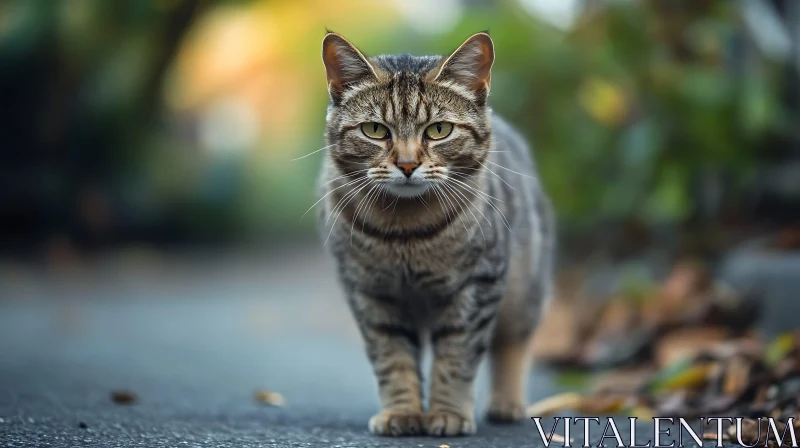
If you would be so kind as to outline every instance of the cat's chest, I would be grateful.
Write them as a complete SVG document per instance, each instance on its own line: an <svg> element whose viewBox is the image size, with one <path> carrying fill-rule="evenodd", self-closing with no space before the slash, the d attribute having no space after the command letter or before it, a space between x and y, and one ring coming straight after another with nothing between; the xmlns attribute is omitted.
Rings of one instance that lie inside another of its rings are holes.
<svg viewBox="0 0 800 448"><path fill-rule="evenodd" d="M447 242L425 242L428 243L381 244L372 246L369 251L356 251L353 256L361 266L365 275L360 276L361 285L369 284L369 288L377 293L408 298L433 296L452 295L458 286L470 273L474 261L471 257L465 256L464 249Z"/></svg>

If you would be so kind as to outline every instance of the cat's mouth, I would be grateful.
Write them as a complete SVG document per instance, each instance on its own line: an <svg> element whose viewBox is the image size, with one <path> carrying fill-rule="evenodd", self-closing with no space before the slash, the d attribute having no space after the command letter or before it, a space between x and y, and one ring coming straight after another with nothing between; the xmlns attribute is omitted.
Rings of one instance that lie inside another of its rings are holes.
<svg viewBox="0 0 800 448"><path fill-rule="evenodd" d="M405 198L411 198L420 196L428 190L430 184L426 181L422 181L409 179L405 179L404 181L387 183L386 187L389 192L397 196Z"/></svg>

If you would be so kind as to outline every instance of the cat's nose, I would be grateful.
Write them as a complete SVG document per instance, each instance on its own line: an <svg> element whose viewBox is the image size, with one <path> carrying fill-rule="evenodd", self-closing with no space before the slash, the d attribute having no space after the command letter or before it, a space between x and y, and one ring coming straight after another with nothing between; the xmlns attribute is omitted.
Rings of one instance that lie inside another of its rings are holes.
<svg viewBox="0 0 800 448"><path fill-rule="evenodd" d="M396 165L405 175L406 177L410 177L415 169L419 166L419 162L397 162Z"/></svg>

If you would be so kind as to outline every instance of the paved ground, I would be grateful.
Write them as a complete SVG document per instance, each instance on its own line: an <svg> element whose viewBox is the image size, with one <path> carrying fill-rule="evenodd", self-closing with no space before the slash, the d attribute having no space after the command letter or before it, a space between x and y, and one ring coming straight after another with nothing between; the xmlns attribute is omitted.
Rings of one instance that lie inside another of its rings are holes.
<svg viewBox="0 0 800 448"><path fill-rule="evenodd" d="M333 280L331 266L315 252L296 250L276 261L244 257L213 257L192 266L170 263L142 252L108 260L91 269L41 277L11 265L0 266L0 447L35 446L252 447L338 446L343 447L436 447L445 442L452 447L537 447L542 445L532 422L514 426L481 425L476 437L447 439L420 438L398 439L372 437L366 430L366 421L376 411L374 382L351 321ZM744 283L769 285L771 302L784 303L800 285L800 260L778 261L733 259L726 269ZM287 402L283 408L265 407L253 401L253 391L264 388L283 393ZM537 369L530 398L539 399L558 390L549 374ZM136 405L122 406L111 403L109 391L126 388L140 395ZM779 306L772 319L772 332L793 324Z"/></svg>

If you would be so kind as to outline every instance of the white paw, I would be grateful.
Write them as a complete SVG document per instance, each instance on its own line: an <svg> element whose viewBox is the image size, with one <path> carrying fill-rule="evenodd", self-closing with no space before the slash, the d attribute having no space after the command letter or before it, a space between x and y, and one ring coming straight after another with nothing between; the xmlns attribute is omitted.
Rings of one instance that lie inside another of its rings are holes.
<svg viewBox="0 0 800 448"><path fill-rule="evenodd" d="M369 422L369 429L372 434L384 436L412 436L421 434L422 425L421 423L422 417L421 413L402 411L384 410L372 417Z"/></svg>

